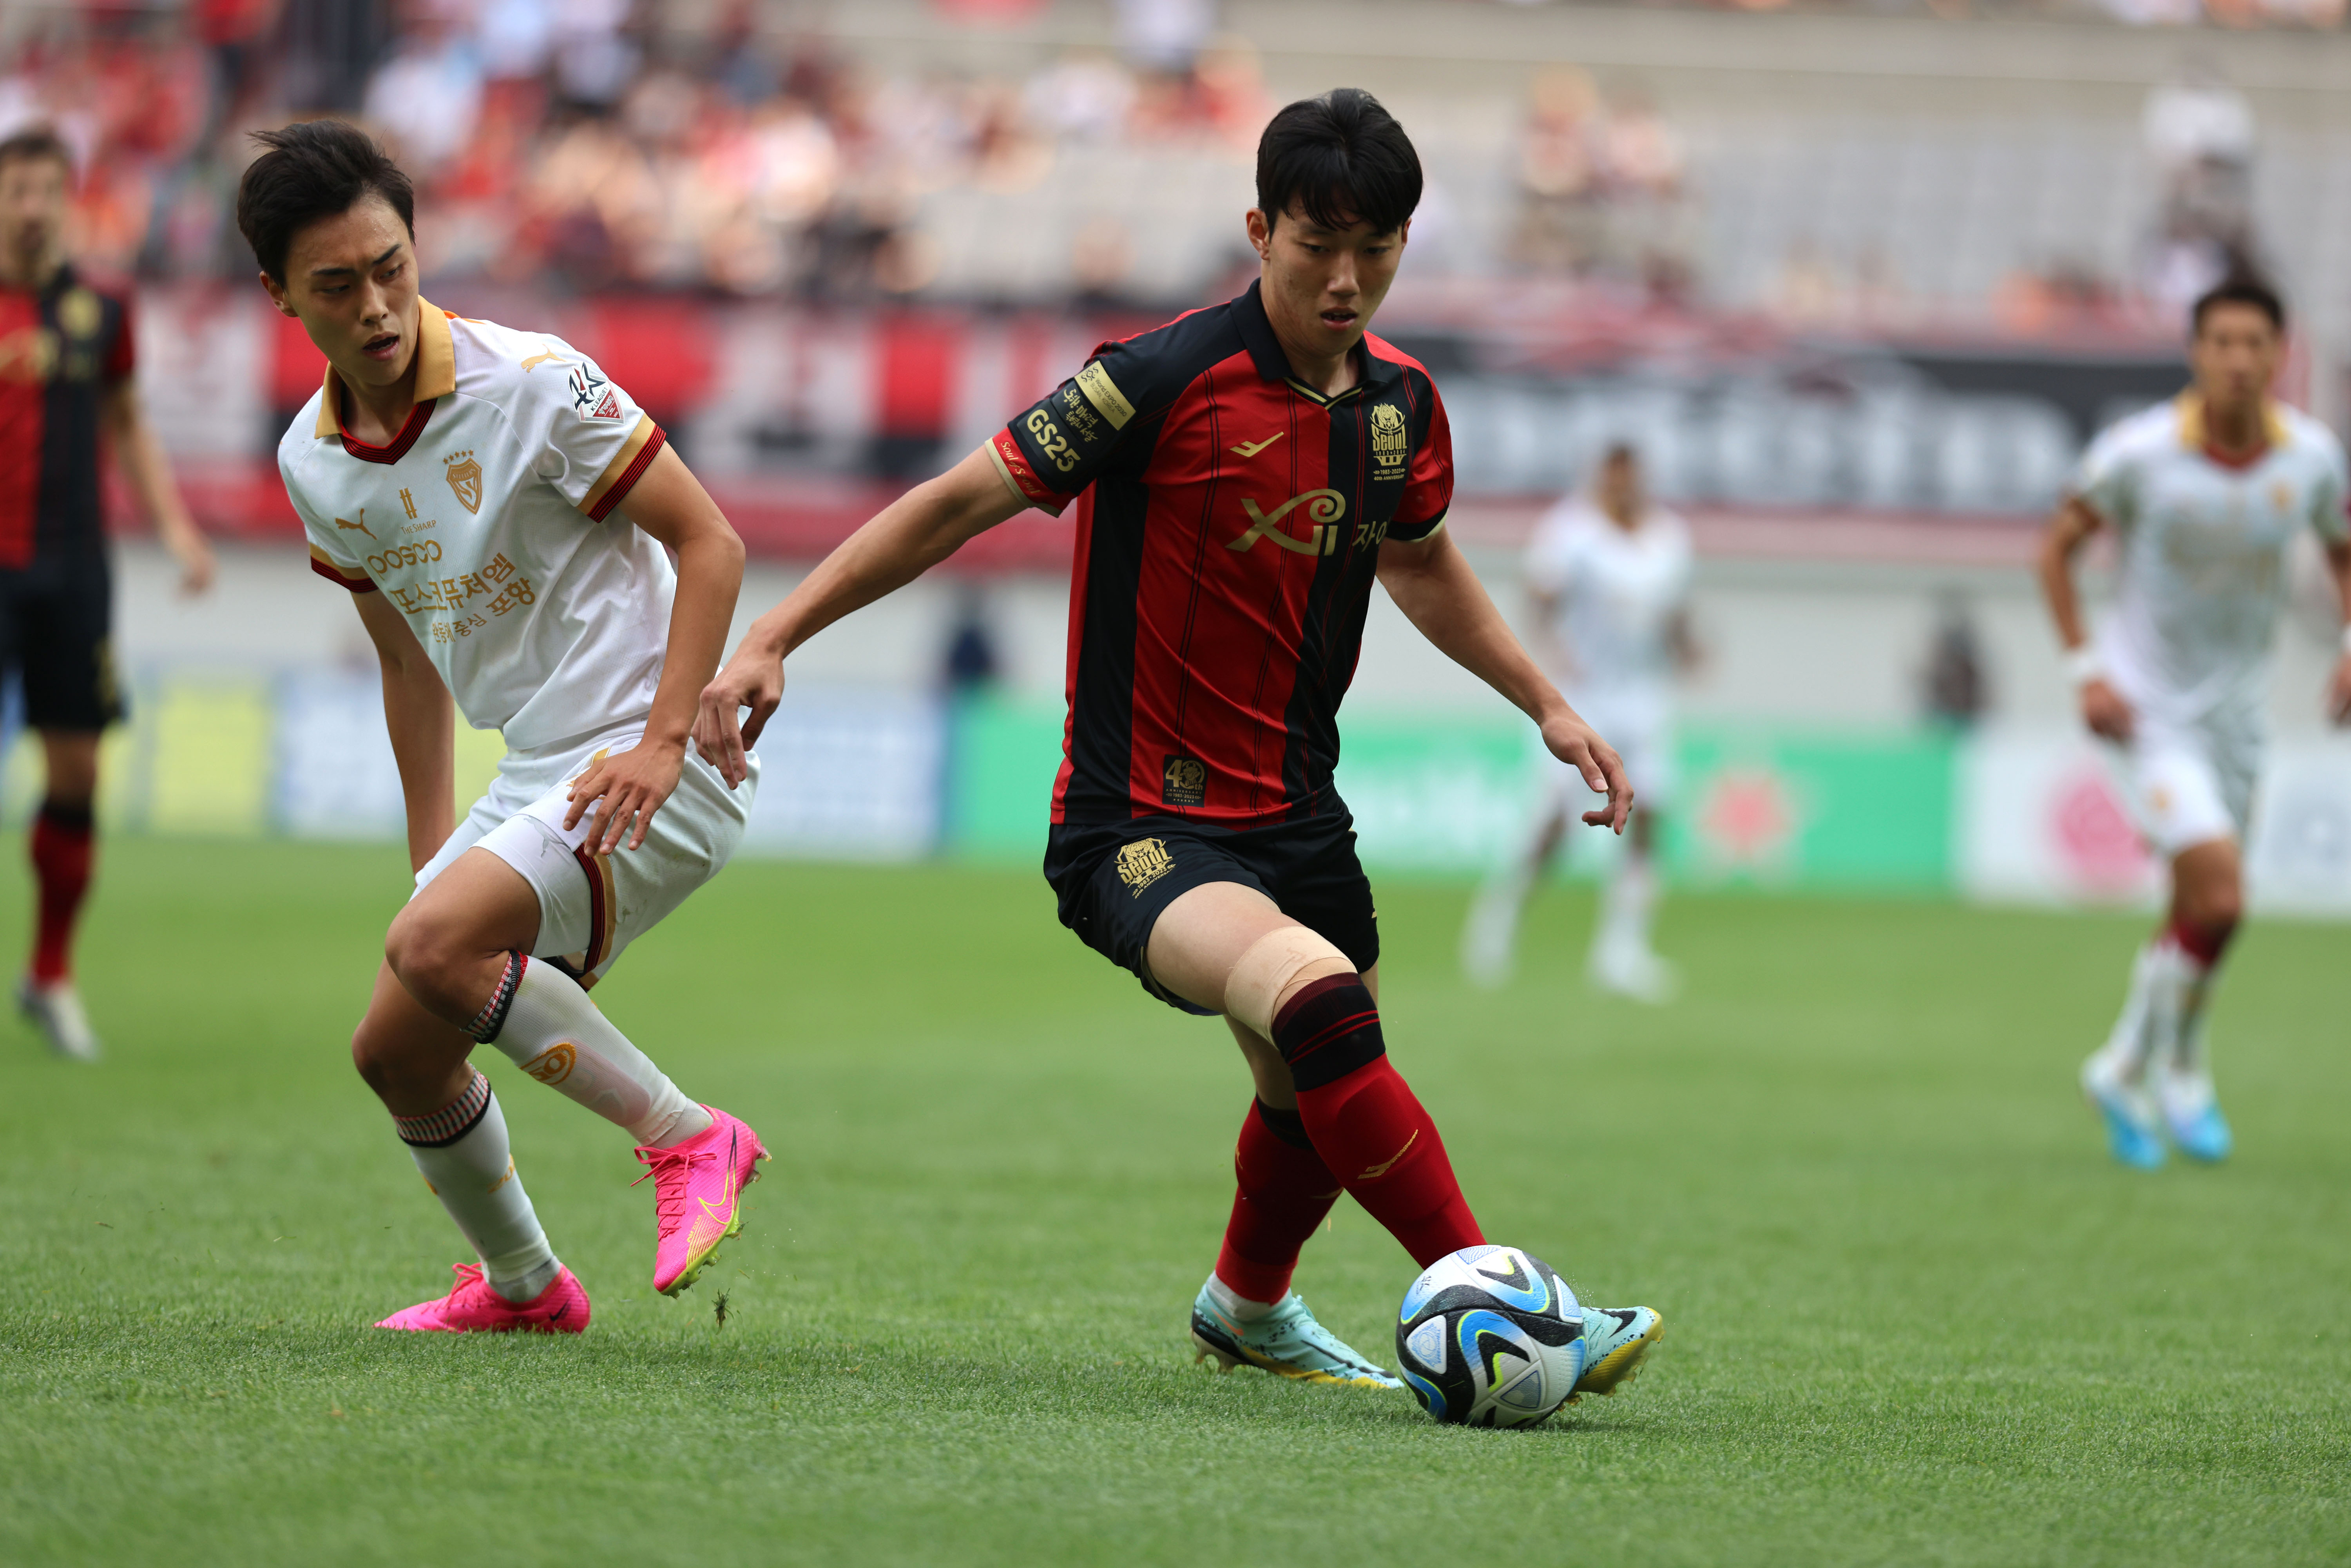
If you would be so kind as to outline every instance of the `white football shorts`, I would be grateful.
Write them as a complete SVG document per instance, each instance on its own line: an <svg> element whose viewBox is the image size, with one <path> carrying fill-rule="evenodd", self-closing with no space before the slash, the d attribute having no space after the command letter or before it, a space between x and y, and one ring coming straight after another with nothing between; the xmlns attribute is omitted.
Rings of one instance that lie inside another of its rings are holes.
<svg viewBox="0 0 2351 1568"><path fill-rule="evenodd" d="M490 787L414 881L420 891L468 850L477 846L494 853L529 883L538 898L542 919L530 956L563 959L587 987L601 977L631 942L657 924L723 868L741 841L757 791L759 764L753 755L749 778L735 791L689 746L676 789L655 814L643 846L599 856L581 848L596 819L592 809L568 832L562 824L569 809L568 787L600 755L633 747L642 735L642 720L587 738L532 751L509 751Z"/></svg>
<svg viewBox="0 0 2351 1568"><path fill-rule="evenodd" d="M2190 725L2158 721L2142 713L2137 716L2132 740L2120 749L2124 783L2143 836L2167 860L2196 845L2223 839L2246 840L2262 749L2258 715L2220 713Z"/></svg>
<svg viewBox="0 0 2351 1568"><path fill-rule="evenodd" d="M1589 696L1570 698L1577 712L1618 752L1635 794L1635 810L1671 810L1678 783L1670 707L1665 703L1645 700L1613 702ZM1575 768L1552 756L1537 736L1534 744L1545 769L1544 811L1564 810L1576 815L1597 805L1602 797L1593 795Z"/></svg>

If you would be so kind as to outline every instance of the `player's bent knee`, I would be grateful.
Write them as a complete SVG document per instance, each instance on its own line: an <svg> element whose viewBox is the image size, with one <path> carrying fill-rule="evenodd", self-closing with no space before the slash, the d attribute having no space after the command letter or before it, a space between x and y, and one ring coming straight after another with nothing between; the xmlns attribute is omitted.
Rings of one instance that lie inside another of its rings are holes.
<svg viewBox="0 0 2351 1568"><path fill-rule="evenodd" d="M1302 925L1289 924L1268 932L1245 950L1227 978L1225 998L1227 1014L1264 1038L1271 1039L1273 1019L1283 1004L1303 986L1326 976L1353 971L1353 965L1332 943Z"/></svg>
<svg viewBox="0 0 2351 1568"><path fill-rule="evenodd" d="M396 915L385 936L385 958L393 973L411 992L420 998L438 994L462 980L473 957L472 946L441 922L423 915L412 904Z"/></svg>

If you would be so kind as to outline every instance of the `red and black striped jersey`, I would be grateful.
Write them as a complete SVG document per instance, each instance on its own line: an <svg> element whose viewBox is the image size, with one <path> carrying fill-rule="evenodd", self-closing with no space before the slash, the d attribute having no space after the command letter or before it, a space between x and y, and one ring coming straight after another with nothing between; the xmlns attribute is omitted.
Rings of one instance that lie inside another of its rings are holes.
<svg viewBox="0 0 2351 1568"><path fill-rule="evenodd" d="M0 287L0 569L21 569L40 559L78 559L99 553L103 546L99 469L99 434L104 393L132 373L134 360L129 306L124 296L94 287L64 266L37 291Z"/></svg>
<svg viewBox="0 0 2351 1568"><path fill-rule="evenodd" d="M996 435L990 449L1008 481L1035 505L1056 513L1079 502L1068 643L1064 758L1053 793L1053 822L1104 822L1162 814L1238 830L1343 810L1331 784L1340 747L1335 714L1354 673L1381 543L1425 539L1442 526L1453 486L1449 429L1432 380L1419 363L1368 334L1358 350L1356 385L1330 398L1295 381L1254 285L1244 295L1131 339L1101 345L1081 371Z"/></svg>

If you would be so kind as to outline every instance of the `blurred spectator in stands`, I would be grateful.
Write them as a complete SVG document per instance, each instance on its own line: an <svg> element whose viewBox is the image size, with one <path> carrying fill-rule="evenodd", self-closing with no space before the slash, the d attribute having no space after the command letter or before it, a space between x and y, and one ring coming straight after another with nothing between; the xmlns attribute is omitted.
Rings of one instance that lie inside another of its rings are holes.
<svg viewBox="0 0 2351 1568"><path fill-rule="evenodd" d="M2252 206L2252 177L2257 149L2256 125L2250 102L2223 78L2213 62L2191 56L2172 82L2152 89L2143 109L2143 143L2156 168L2162 193L2155 237L2143 269L2143 290L2160 311L2172 316L2225 276L2250 266L2258 256Z"/></svg>
<svg viewBox="0 0 2351 1568"><path fill-rule="evenodd" d="M1134 77L1113 58L1099 51L1071 50L1050 67L1032 77L1022 92L1029 119L1049 134L1083 143L1104 144L1123 138L1137 93Z"/></svg>
<svg viewBox="0 0 2351 1568"><path fill-rule="evenodd" d="M1191 71L1196 56L1217 32L1217 0L1115 0L1116 33L1122 55L1137 68L1167 77L1182 78Z"/></svg>
<svg viewBox="0 0 2351 1568"><path fill-rule="evenodd" d="M1517 166L1521 204L1512 249L1520 265L1540 273L1579 272L1600 250L1600 145L1603 140L1598 97L1588 76L1573 66L1542 70L1532 83L1528 118L1520 138Z"/></svg>
<svg viewBox="0 0 2351 1568"><path fill-rule="evenodd" d="M943 684L952 696L968 696L983 694L994 686L1001 674L1001 662L987 612L985 593L979 584L967 580L958 585L951 630L942 661Z"/></svg>
<svg viewBox="0 0 2351 1568"><path fill-rule="evenodd" d="M1967 601L1956 591L1948 591L1938 597L1938 616L1921 680L1922 705L1928 722L1956 729L1970 728L1990 708L1990 691L1982 659L1981 640Z"/></svg>
<svg viewBox="0 0 2351 1568"><path fill-rule="evenodd" d="M1831 263L1816 241L1809 236L1801 236L1789 247L1771 294L1771 309L1783 319L1799 324L1823 324L1841 319L1847 311L1848 293Z"/></svg>
<svg viewBox="0 0 2351 1568"><path fill-rule="evenodd" d="M408 173L421 184L431 184L444 164L471 140L481 110L485 78L480 55L472 37L459 26L460 16L453 0L439 0L410 9L407 29L392 55L372 74L361 112L386 138Z"/></svg>
<svg viewBox="0 0 2351 1568"><path fill-rule="evenodd" d="M622 31L629 18L630 0L559 0L553 6L554 23L551 31L556 81L560 96L575 105L599 110L610 108L622 98L639 67L642 55Z"/></svg>

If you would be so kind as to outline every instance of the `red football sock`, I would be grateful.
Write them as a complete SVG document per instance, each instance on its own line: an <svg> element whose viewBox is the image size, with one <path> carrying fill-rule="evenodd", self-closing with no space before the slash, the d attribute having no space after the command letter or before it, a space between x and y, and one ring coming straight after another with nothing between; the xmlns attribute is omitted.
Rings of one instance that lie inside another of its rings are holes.
<svg viewBox="0 0 2351 1568"><path fill-rule="evenodd" d="M2167 932L2173 943L2208 970L2216 966L2233 936L2237 924L2232 921L2215 926L2198 925L2176 915L2169 920Z"/></svg>
<svg viewBox="0 0 2351 1568"><path fill-rule="evenodd" d="M38 881L37 932L30 966L33 981L47 986L67 977L70 970L70 946L75 923L90 879L94 831L90 807L44 801L30 834L29 853Z"/></svg>
<svg viewBox="0 0 2351 1568"><path fill-rule="evenodd" d="M1301 1115L1317 1152L1364 1208L1382 1222L1423 1268L1455 1250L1481 1243L1483 1236L1462 1194L1434 1122L1385 1056L1375 1004L1357 974L1346 973L1311 982L1287 1003L1274 1020L1274 1040L1291 1067Z"/></svg>
<svg viewBox="0 0 2351 1568"><path fill-rule="evenodd" d="M1217 1277L1243 1299L1271 1303L1286 1295L1301 1247L1321 1223L1344 1188L1314 1150L1297 1113L1274 1110L1254 1101L1239 1135L1235 1162L1238 1188L1216 1270Z"/></svg>

